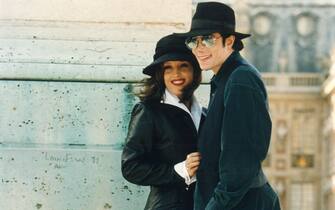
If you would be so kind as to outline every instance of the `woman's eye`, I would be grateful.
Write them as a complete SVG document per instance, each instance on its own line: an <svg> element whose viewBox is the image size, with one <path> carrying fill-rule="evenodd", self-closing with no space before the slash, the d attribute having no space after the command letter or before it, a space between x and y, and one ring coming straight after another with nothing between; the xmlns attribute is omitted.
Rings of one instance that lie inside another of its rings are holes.
<svg viewBox="0 0 335 210"><path fill-rule="evenodd" d="M188 68L189 66L190 65L186 63L182 63L184 64L181 64L181 68Z"/></svg>
<svg viewBox="0 0 335 210"><path fill-rule="evenodd" d="M163 66L163 70L171 69L171 66L167 65L165 66Z"/></svg>
<svg viewBox="0 0 335 210"><path fill-rule="evenodd" d="M171 72L172 70L172 68L170 67L164 67L164 72Z"/></svg>

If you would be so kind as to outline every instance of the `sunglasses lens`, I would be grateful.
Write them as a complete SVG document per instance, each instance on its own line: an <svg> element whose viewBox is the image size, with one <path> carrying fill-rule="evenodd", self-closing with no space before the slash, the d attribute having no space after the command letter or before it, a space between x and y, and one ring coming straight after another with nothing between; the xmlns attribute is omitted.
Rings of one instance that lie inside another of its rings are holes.
<svg viewBox="0 0 335 210"><path fill-rule="evenodd" d="M191 50L195 48L197 45L197 39L193 37L188 39L185 41L186 46Z"/></svg>
<svg viewBox="0 0 335 210"><path fill-rule="evenodd" d="M209 36L204 36L202 39L202 43L207 47L213 47L215 43L214 37L211 35L207 35Z"/></svg>
<svg viewBox="0 0 335 210"><path fill-rule="evenodd" d="M214 46L215 42L215 37L212 35L206 35L208 36L194 37L186 39L185 43L187 47L191 50L192 50L198 46L198 40L200 41L202 45L204 45L209 48Z"/></svg>

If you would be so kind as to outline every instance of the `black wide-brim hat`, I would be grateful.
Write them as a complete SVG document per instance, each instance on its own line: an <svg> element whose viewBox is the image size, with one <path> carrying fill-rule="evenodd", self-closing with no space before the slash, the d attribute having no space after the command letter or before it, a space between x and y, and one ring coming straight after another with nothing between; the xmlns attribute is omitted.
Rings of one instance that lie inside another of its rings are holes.
<svg viewBox="0 0 335 210"><path fill-rule="evenodd" d="M252 35L246 34L234 31L236 26L235 19L235 14L232 8L222 3L216 2L203 2L197 4L196 12L192 18L191 27L190 31L186 33L176 33L177 36L187 37L191 37L203 35L208 35L213 33L218 32L223 35L235 35L239 39L243 39Z"/></svg>
<svg viewBox="0 0 335 210"><path fill-rule="evenodd" d="M192 64L194 69L200 69L199 65L191 51L186 47L184 41L186 40L182 37L171 34L162 38L157 42L154 56L153 57L153 62L147 66L143 69L143 73L148 75L151 76L153 75L155 71L159 69L161 64L167 61L188 61Z"/></svg>

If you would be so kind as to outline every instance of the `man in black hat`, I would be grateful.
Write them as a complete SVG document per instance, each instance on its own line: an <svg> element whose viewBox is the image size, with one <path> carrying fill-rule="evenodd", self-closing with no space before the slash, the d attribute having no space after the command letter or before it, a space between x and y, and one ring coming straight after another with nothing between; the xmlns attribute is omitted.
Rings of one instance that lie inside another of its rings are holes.
<svg viewBox="0 0 335 210"><path fill-rule="evenodd" d="M192 19L191 29L188 33L178 34L186 38L186 44L196 57L202 70L213 70L214 76L210 82L211 90L207 118L200 132L198 146L202 157L200 166L197 172L197 182L195 194L195 210L280 210L278 197L269 184L262 170L261 163L266 158L271 138L271 121L268 109L268 99L266 90L258 70L241 57L239 52L243 47L242 39L249 37L251 35L235 32L235 13L228 5L216 2L206 2L197 4L196 11Z"/></svg>

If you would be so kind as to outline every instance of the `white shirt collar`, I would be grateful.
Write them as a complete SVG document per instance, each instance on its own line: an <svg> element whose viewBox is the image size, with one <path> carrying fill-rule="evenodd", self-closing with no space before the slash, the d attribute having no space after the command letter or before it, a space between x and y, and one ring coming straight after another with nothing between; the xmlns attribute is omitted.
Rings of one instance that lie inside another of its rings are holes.
<svg viewBox="0 0 335 210"><path fill-rule="evenodd" d="M163 97L162 103L169 104L180 108L187 112L190 115L197 130L199 130L200 123L202 111L202 107L201 106L198 102L195 96L194 95L192 99L191 112L185 105L185 104L178 102L180 101L179 98L171 93L166 89L165 88L165 93Z"/></svg>

